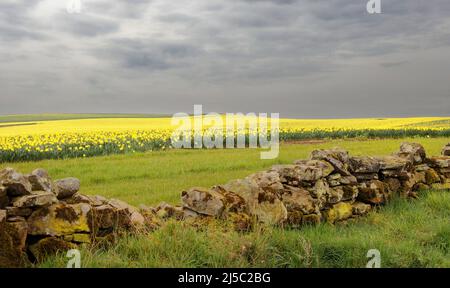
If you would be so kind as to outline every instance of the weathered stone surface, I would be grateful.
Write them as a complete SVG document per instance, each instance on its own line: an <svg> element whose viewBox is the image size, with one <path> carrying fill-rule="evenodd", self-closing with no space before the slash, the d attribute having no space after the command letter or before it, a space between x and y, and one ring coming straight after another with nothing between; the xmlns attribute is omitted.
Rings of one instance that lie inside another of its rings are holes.
<svg viewBox="0 0 450 288"><path fill-rule="evenodd" d="M421 144L404 142L405 143L402 143L400 147L400 151L396 153L396 156L409 159L413 161L414 164L420 164L424 162L426 158L426 153L424 148Z"/></svg>
<svg viewBox="0 0 450 288"><path fill-rule="evenodd" d="M379 177L378 173L354 173L355 177L356 177L358 182L362 182L372 180L378 180L379 178Z"/></svg>
<svg viewBox="0 0 450 288"><path fill-rule="evenodd" d="M9 205L9 198L7 194L7 191L5 187L0 186L0 209L4 209L5 207Z"/></svg>
<svg viewBox="0 0 450 288"><path fill-rule="evenodd" d="M303 182L314 182L329 175L330 172L328 168L325 168L315 164L309 165L308 163L312 161L309 161L305 164L289 165L278 165L273 167L272 170L277 172L280 176L281 182L288 184L292 186L296 186ZM319 163L319 161L315 161L312 163Z"/></svg>
<svg viewBox="0 0 450 288"><path fill-rule="evenodd" d="M11 168L6 168L0 171L0 185L6 188L7 194L11 197L27 195L31 194L32 186L28 179L21 174L17 172Z"/></svg>
<svg viewBox="0 0 450 288"><path fill-rule="evenodd" d="M89 233L90 231L88 220L88 214L91 210L91 206L83 203L81 204L76 204L72 205L64 204L56 204L36 210L28 219L29 235L35 235L62 236L77 233Z"/></svg>
<svg viewBox="0 0 450 288"><path fill-rule="evenodd" d="M118 216L116 212L112 206L108 205L103 205L99 206L93 207L92 208L90 223L90 227L92 231L96 231L99 229L104 229L113 228L117 226L118 224Z"/></svg>
<svg viewBox="0 0 450 288"><path fill-rule="evenodd" d="M349 156L348 152L339 148L333 148L335 149L323 150L316 150L312 151L310 158L312 160L322 160L326 161L332 165L337 173L339 173L342 175L347 176L351 175L348 169L349 163Z"/></svg>
<svg viewBox="0 0 450 288"><path fill-rule="evenodd" d="M373 180L371 181L363 182L358 185L359 193L357 199L365 203L374 204L374 205L378 204L382 204L386 202L388 194L388 189L386 184L378 180Z"/></svg>
<svg viewBox="0 0 450 288"><path fill-rule="evenodd" d="M58 202L56 197L54 193L50 192L38 191L33 191L31 195L29 195L13 198L11 202L14 207L23 208L27 208L38 207L47 206Z"/></svg>
<svg viewBox="0 0 450 288"><path fill-rule="evenodd" d="M327 203L330 204L334 204L339 202L342 200L344 193L343 187L341 186L339 186L330 188L328 196L328 200Z"/></svg>
<svg viewBox="0 0 450 288"><path fill-rule="evenodd" d="M441 182L441 180L438 173L433 169L432 170L431 168L424 172L426 173L425 174L426 184L431 185L435 183L437 183Z"/></svg>
<svg viewBox="0 0 450 288"><path fill-rule="evenodd" d="M359 193L359 191L357 185L346 185L341 187L344 193L343 192L342 201L354 201L357 197Z"/></svg>
<svg viewBox="0 0 450 288"><path fill-rule="evenodd" d="M376 160L379 161L380 165L380 170L392 170L407 171L411 171L414 167L412 162L409 160L401 157L395 156L386 156L382 157L375 157Z"/></svg>
<svg viewBox="0 0 450 288"><path fill-rule="evenodd" d="M225 207L224 216L227 216L227 214L232 213L246 213L248 212L246 204L244 199L240 196L232 192L228 191L221 186L219 185L220 186L215 186L211 189L221 194L224 198ZM268 191L272 191L274 190L270 190Z"/></svg>
<svg viewBox="0 0 450 288"><path fill-rule="evenodd" d="M352 204L352 214L359 216L365 215L371 211L372 207L371 205L360 202L356 202Z"/></svg>
<svg viewBox="0 0 450 288"><path fill-rule="evenodd" d="M381 165L379 160L375 158L367 156L361 156L357 157L350 157L350 168L353 173L363 174L367 174L378 173L380 169Z"/></svg>
<svg viewBox="0 0 450 288"><path fill-rule="evenodd" d="M445 156L442 156L438 157L432 157L428 159L427 160L430 167L435 168L449 168L450 166L450 157Z"/></svg>
<svg viewBox="0 0 450 288"><path fill-rule="evenodd" d="M317 200L314 199L307 190L300 188L287 186L284 195L283 193L282 201L286 208L288 212L292 212L299 211L303 214L308 214L319 213L319 208L317 204Z"/></svg>
<svg viewBox="0 0 450 288"><path fill-rule="evenodd" d="M448 144L443 148L442 153L443 156L450 156L450 143Z"/></svg>
<svg viewBox="0 0 450 288"><path fill-rule="evenodd" d="M56 237L48 237L42 239L36 243L32 245L30 245L29 250L38 261L42 261L45 257L56 254L56 253L61 252L65 253L69 250L78 248L75 244L68 242Z"/></svg>
<svg viewBox="0 0 450 288"><path fill-rule="evenodd" d="M79 243L87 243L87 244L92 242L90 234L82 233L74 233L76 234L67 235L63 236L63 240L70 242Z"/></svg>
<svg viewBox="0 0 450 288"><path fill-rule="evenodd" d="M320 214L311 214L307 215L304 215L302 218L302 224L305 225L314 225L319 224L321 223L322 215Z"/></svg>
<svg viewBox="0 0 450 288"><path fill-rule="evenodd" d="M16 216L27 217L31 215L33 211L31 208L10 207L9 206L5 208L7 212L8 217L12 217Z"/></svg>
<svg viewBox="0 0 450 288"><path fill-rule="evenodd" d="M402 185L400 181L401 180L399 180L395 178L388 178L383 181L385 183L386 183L388 188L391 193L399 193L401 189Z"/></svg>
<svg viewBox="0 0 450 288"><path fill-rule="evenodd" d="M183 220L184 218L184 212L183 207L177 206L173 206L164 202L162 202L155 208L155 212L157 216L161 219L175 218L177 220Z"/></svg>
<svg viewBox="0 0 450 288"><path fill-rule="evenodd" d="M118 227L130 229L138 229L143 228L145 222L145 218L141 215L136 207L132 206L125 202L120 200L114 199L108 200L108 205L113 207L118 218L117 222Z"/></svg>
<svg viewBox="0 0 450 288"><path fill-rule="evenodd" d="M28 259L25 252L26 248L27 228L27 224L25 221L11 222L6 222L7 215L5 210L0 210L0 268L7 268L20 267L24 266L28 264Z"/></svg>
<svg viewBox="0 0 450 288"><path fill-rule="evenodd" d="M52 181L48 174L44 169L39 168L34 170L33 170L31 174L26 176L28 179L32 186L32 190L35 191L42 191L51 192L54 190Z"/></svg>
<svg viewBox="0 0 450 288"><path fill-rule="evenodd" d="M334 168L329 162L322 160L298 160L293 162L296 165L308 167L316 169L320 171L319 174L321 177L326 177L331 174L334 170Z"/></svg>
<svg viewBox="0 0 450 288"><path fill-rule="evenodd" d="M352 205L349 203L345 202L342 202L335 204L328 210L324 212L324 216L327 221L327 222L332 223L336 223L334 222L345 220L351 217L352 215Z"/></svg>
<svg viewBox="0 0 450 288"><path fill-rule="evenodd" d="M267 172L261 172L252 174L245 178L248 181L254 186L258 187L266 194L271 194L279 196L283 193L283 186L280 178L280 174L274 171L269 171Z"/></svg>
<svg viewBox="0 0 450 288"><path fill-rule="evenodd" d="M251 216L245 213L230 213L227 219L233 223L234 229L235 231L242 232L250 231L254 225L254 221Z"/></svg>
<svg viewBox="0 0 450 288"><path fill-rule="evenodd" d="M70 178L59 179L61 180L56 180L54 184L56 188L57 194L58 199L62 199L70 197L79 191L80 187L80 181L76 178L72 177L68 177Z"/></svg>
<svg viewBox="0 0 450 288"><path fill-rule="evenodd" d="M258 186L258 181L254 181L252 176L244 179L231 181L222 187L226 190L232 192L242 197L246 201L249 214L256 217L258 221L267 224L282 224L287 218L287 212L286 208L282 202L278 197L277 193L273 193L279 189L272 190L274 189L265 189Z"/></svg>
<svg viewBox="0 0 450 288"><path fill-rule="evenodd" d="M217 217L221 217L225 209L225 199L223 195L211 189L196 187L198 188L192 188L186 191L182 191L182 202L184 206L198 213L211 216Z"/></svg>

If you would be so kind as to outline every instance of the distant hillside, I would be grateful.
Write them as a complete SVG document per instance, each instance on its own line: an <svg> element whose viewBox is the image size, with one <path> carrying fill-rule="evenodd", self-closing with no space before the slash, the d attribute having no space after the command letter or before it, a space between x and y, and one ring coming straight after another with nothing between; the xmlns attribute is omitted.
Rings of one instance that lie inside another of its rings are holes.
<svg viewBox="0 0 450 288"><path fill-rule="evenodd" d="M112 118L154 118L169 117L168 115L160 114L121 114L117 113L115 114L28 114L6 115L0 115L0 123L23 122L44 121L61 120L84 119Z"/></svg>

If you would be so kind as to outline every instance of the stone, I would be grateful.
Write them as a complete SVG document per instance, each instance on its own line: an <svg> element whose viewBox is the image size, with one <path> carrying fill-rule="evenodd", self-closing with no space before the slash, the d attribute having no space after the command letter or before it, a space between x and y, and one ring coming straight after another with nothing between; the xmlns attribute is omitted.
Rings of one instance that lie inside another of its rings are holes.
<svg viewBox="0 0 450 288"><path fill-rule="evenodd" d="M270 171L266 172L261 172L250 175L245 179L253 184L252 185L259 187L265 194L271 194L279 196L283 193L284 188L280 178L280 174L274 171Z"/></svg>
<svg viewBox="0 0 450 288"><path fill-rule="evenodd" d="M322 178L326 177L328 172L322 168L305 164L300 164L302 165L296 164L298 165L276 165L271 169L276 172L280 175L281 182L291 185L298 185L303 182L313 182L317 181Z"/></svg>
<svg viewBox="0 0 450 288"><path fill-rule="evenodd" d="M383 182L386 183L388 188L391 193L399 193L401 189L402 185L400 181L401 180L399 180L395 178L386 178L388 179L384 179Z"/></svg>
<svg viewBox="0 0 450 288"><path fill-rule="evenodd" d="M450 143L448 144L443 148L442 153L443 156L450 156Z"/></svg>
<svg viewBox="0 0 450 288"><path fill-rule="evenodd" d="M44 169L39 168L34 170L33 170L31 174L27 176L29 182L31 183L33 192L34 191L42 191L51 192L54 190L52 181L48 174Z"/></svg>
<svg viewBox="0 0 450 288"><path fill-rule="evenodd" d="M59 203L46 207L41 208L33 212L33 213L27 220L29 229L28 234L33 235L60 236L78 233L89 233L90 231L88 219L92 207L85 203L69 205L70 204L63 204Z"/></svg>
<svg viewBox="0 0 450 288"><path fill-rule="evenodd" d="M7 268L22 267L28 265L29 262L26 253L27 224L25 221L9 222L6 221L7 215L5 210L0 210L0 268Z"/></svg>
<svg viewBox="0 0 450 288"><path fill-rule="evenodd" d="M21 208L30 208L46 206L53 204L58 202L56 197L54 193L50 192L38 191L33 191L31 195L29 195L13 198L11 202L14 207Z"/></svg>
<svg viewBox="0 0 450 288"><path fill-rule="evenodd" d="M332 223L336 223L334 222L345 220L351 217L352 215L352 205L349 203L345 202L341 202L336 204L335 204L328 210L324 212L324 216L327 222Z"/></svg>
<svg viewBox="0 0 450 288"><path fill-rule="evenodd" d="M327 201L328 204L334 204L339 202L342 200L344 193L342 186L336 186L338 187L334 187L330 188L330 189Z"/></svg>
<svg viewBox="0 0 450 288"><path fill-rule="evenodd" d="M424 148L421 144L417 143L415 143L403 142L400 147L400 151L395 154L395 155L400 157L405 158L412 160L414 164L420 164L424 162L426 158L426 153Z"/></svg>
<svg viewBox="0 0 450 288"><path fill-rule="evenodd" d="M378 173L380 170L381 164L380 166L380 161L373 157L365 156L360 156L358 157L350 157L349 164L350 162L350 168L353 173L364 174L371 174Z"/></svg>
<svg viewBox="0 0 450 288"><path fill-rule="evenodd" d="M342 201L354 201L357 197L359 193L358 187L355 185L346 185L342 186L343 193L342 197Z"/></svg>
<svg viewBox="0 0 450 288"><path fill-rule="evenodd" d="M310 214L308 215L304 215L302 218L302 225L316 225L321 223L321 218L322 218L321 214Z"/></svg>
<svg viewBox="0 0 450 288"><path fill-rule="evenodd" d="M286 208L288 212L300 211L303 214L308 214L319 213L319 208L317 204L317 200L314 199L307 190L300 188L287 186L284 195L283 193L282 201Z"/></svg>
<svg viewBox="0 0 450 288"><path fill-rule="evenodd" d="M425 176L426 184L431 185L435 183L437 183L441 182L441 180L438 173L433 169L432 170L431 168L426 171L425 172Z"/></svg>
<svg viewBox="0 0 450 288"><path fill-rule="evenodd" d="M4 187L0 186L0 209L4 209L5 207L9 205L9 198L7 194L7 189Z"/></svg>
<svg viewBox="0 0 450 288"><path fill-rule="evenodd" d="M329 162L322 160L298 160L293 162L295 165L304 166L314 168L319 170L322 177L326 177L332 173L333 173L334 169L334 168Z"/></svg>
<svg viewBox="0 0 450 288"><path fill-rule="evenodd" d="M388 189L386 184L378 180L373 180L371 181L363 182L358 185L359 193L357 199L362 202L376 205L379 204L384 204L387 200L388 193Z"/></svg>
<svg viewBox="0 0 450 288"><path fill-rule="evenodd" d="M11 168L6 168L0 171L0 183L7 191L8 196L13 197L27 195L31 194L32 190L32 186L28 179L21 174L17 172Z"/></svg>
<svg viewBox="0 0 450 288"><path fill-rule="evenodd" d="M56 237L48 237L40 240L34 244L29 246L30 251L37 261L42 261L46 256L54 255L59 252L65 253L72 249L76 249L77 245L73 243L68 242Z"/></svg>
<svg viewBox="0 0 450 288"><path fill-rule="evenodd" d="M82 244L80 243L84 243L88 244L92 242L90 234L80 233L74 233L76 234L67 235L63 236L63 239L68 242L72 242Z"/></svg>
<svg viewBox="0 0 450 288"><path fill-rule="evenodd" d="M372 207L371 205L360 202L356 202L352 204L352 214L354 215L361 216L365 215L371 211Z"/></svg>
<svg viewBox="0 0 450 288"><path fill-rule="evenodd" d="M160 218L161 219L165 219L174 218L177 220L183 220L184 218L184 214L183 207L173 206L164 202L162 202L157 206L155 210L156 216Z"/></svg>
<svg viewBox="0 0 450 288"><path fill-rule="evenodd" d="M56 180L54 184L56 188L57 194L58 199L62 199L70 197L79 191L80 187L80 181L76 178L72 177L68 177L70 178L59 179L61 180Z"/></svg>
<svg viewBox="0 0 450 288"><path fill-rule="evenodd" d="M192 188L186 191L182 191L182 200L183 206L198 213L206 215L220 218L225 209L225 199L223 195L213 190L198 187L196 188Z"/></svg>
<svg viewBox="0 0 450 288"><path fill-rule="evenodd" d="M108 200L108 205L112 206L117 216L117 228L134 229L142 229L145 223L145 218L141 215L136 207L132 206L125 202L120 200L114 199Z"/></svg>
<svg viewBox="0 0 450 288"><path fill-rule="evenodd" d="M342 175L347 176L351 175L348 169L349 161L349 156L348 152L339 148L332 148L334 149L322 150L316 150L312 151L310 158L312 160L322 160L327 162L331 164L336 172Z"/></svg>
<svg viewBox="0 0 450 288"><path fill-rule="evenodd" d="M378 180L379 178L379 177L378 173L354 173L356 178L358 182L365 181L374 180Z"/></svg>
<svg viewBox="0 0 450 288"><path fill-rule="evenodd" d="M115 210L112 206L108 205L100 205L102 206L98 206L92 207L92 211L90 217L90 228L92 231L96 231L99 229L104 229L113 228L117 227L118 223L118 215L117 215Z"/></svg>
<svg viewBox="0 0 450 288"><path fill-rule="evenodd" d="M450 157L446 156L441 156L437 157L432 157L428 159L427 160L430 167L435 168L449 168L450 166Z"/></svg>
<svg viewBox="0 0 450 288"><path fill-rule="evenodd" d="M240 196L223 188L222 186L218 185L219 186L215 186L211 189L219 193L224 197L224 201L225 207L224 216L227 216L228 213L248 213L247 208L245 200ZM274 190L269 189L269 193Z"/></svg>
<svg viewBox="0 0 450 288"><path fill-rule="evenodd" d="M251 216L245 213L230 213L228 216L228 220L232 222L233 224L234 230L240 232L247 232L251 230L254 224L253 222L254 222Z"/></svg>
<svg viewBox="0 0 450 288"><path fill-rule="evenodd" d="M270 225L283 224L287 218L287 210L278 195L278 186L275 190L271 188L269 189L258 186L259 182L254 180L254 177L248 177L244 179L234 180L222 186L226 190L234 193L240 196L245 200L249 214L255 217L259 222Z"/></svg>
<svg viewBox="0 0 450 288"><path fill-rule="evenodd" d="M9 206L5 208L7 213L8 217L12 217L16 216L27 217L31 215L33 211L31 208L10 207Z"/></svg>
<svg viewBox="0 0 450 288"><path fill-rule="evenodd" d="M380 166L380 170L394 170L407 171L411 171L414 167L412 162L407 159L401 157L395 156L386 156L382 157L375 157L375 159L379 162Z"/></svg>

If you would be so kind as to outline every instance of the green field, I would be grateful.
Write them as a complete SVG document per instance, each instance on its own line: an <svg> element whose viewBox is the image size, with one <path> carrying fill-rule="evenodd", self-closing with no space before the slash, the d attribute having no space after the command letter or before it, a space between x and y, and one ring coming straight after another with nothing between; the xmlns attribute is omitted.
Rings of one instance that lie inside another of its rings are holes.
<svg viewBox="0 0 450 288"><path fill-rule="evenodd" d="M318 227L306 227L300 230L285 230L274 228L258 228L253 232L243 234L231 231L222 223L198 230L185 223L169 223L157 231L148 235L131 236L121 239L115 246L107 248L85 247L82 252L82 265L86 267L324 267L364 267L367 261L366 254L369 249L375 248L381 250L383 267L450 267L450 193L439 191L423 192L421 199L416 201L396 200L377 213L373 213L367 218L342 226L322 225ZM449 142L449 138L415 138L411 139L361 141L339 140L308 144L286 144L281 146L280 157L275 160L259 160L259 150L174 150L90 158L4 164L26 173L38 167L46 168L54 178L73 176L82 180L82 193L97 194L124 200L132 204L156 205L162 201L179 204L181 190L194 186L209 186L226 182L232 179L241 178L279 163L290 163L296 159L306 158L312 149L339 146L348 150L354 155L386 155L396 151L402 141L412 141L422 143L429 154L438 155L444 145ZM66 262L64 254L50 259L39 265L45 267L64 267Z"/></svg>

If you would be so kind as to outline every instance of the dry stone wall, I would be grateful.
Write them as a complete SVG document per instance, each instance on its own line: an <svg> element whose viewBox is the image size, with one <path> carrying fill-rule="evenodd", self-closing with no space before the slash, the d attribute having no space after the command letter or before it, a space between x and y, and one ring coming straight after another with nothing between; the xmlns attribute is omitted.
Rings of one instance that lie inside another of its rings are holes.
<svg viewBox="0 0 450 288"><path fill-rule="evenodd" d="M49 254L74 248L81 244L112 240L123 232L150 231L159 227L164 220L173 218L178 220L214 218L230 221L238 231L249 231L255 223L296 227L324 222L334 223L365 215L374 207L385 204L395 195L417 198L420 189L439 188L450 180L450 144L443 149L441 156L427 158L425 149L418 143L403 143L399 151L388 157L351 156L347 151L338 148L326 150L314 150L308 160L298 160L289 165L277 165L266 171L253 174L243 179L233 180L226 184L207 188L195 187L182 192L180 205L175 207L163 202L157 207L147 207L143 205L137 208L119 200L105 198L101 196L90 196L79 193L80 181L74 177L53 181L45 170L37 169L25 176L11 168L0 170L0 267L21 267L42 259Z"/></svg>

